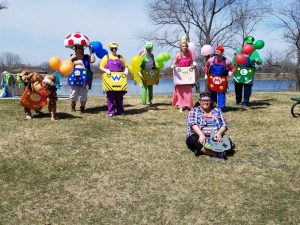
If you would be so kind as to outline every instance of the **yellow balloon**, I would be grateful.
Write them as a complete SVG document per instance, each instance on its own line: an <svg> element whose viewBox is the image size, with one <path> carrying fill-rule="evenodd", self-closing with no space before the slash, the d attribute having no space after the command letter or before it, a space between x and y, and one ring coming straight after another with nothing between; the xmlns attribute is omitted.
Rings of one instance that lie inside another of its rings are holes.
<svg viewBox="0 0 300 225"><path fill-rule="evenodd" d="M133 74L140 72L141 68L139 67L135 67L131 65L130 64L129 71Z"/></svg>
<svg viewBox="0 0 300 225"><path fill-rule="evenodd" d="M131 58L130 65L134 67L135 68L140 67L142 63L142 57L140 56L135 56Z"/></svg>
<svg viewBox="0 0 300 225"><path fill-rule="evenodd" d="M72 73L74 68L74 66L71 60L66 60L62 62L60 67L59 69L60 73L64 75L68 75Z"/></svg>
<svg viewBox="0 0 300 225"><path fill-rule="evenodd" d="M134 79L137 83L138 84L142 83L142 81L140 77L137 73L134 73L133 75Z"/></svg>
<svg viewBox="0 0 300 225"><path fill-rule="evenodd" d="M60 70L59 69L61 65L61 61L59 57L55 56L54 56L50 58L48 64L49 62L49 66L53 69L56 70Z"/></svg>

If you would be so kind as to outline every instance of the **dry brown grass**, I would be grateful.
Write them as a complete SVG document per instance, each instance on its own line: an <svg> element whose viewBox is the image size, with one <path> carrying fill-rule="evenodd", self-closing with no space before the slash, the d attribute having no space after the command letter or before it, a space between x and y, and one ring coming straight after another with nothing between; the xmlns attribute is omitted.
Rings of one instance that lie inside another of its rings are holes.
<svg viewBox="0 0 300 225"><path fill-rule="evenodd" d="M299 224L299 151L300 119L293 118L290 114L291 97L295 97L297 93L254 93L252 99L252 107L244 112L233 104L233 94L228 95L229 110L225 113L230 127L228 134L236 143L236 154L226 161L202 157L196 158L185 146L185 113L181 114L169 105L170 96L155 96L154 101L157 107L147 111L141 108L139 96L125 96L126 117L107 118L105 112L105 98L90 97L86 114L69 113L69 101L60 100L58 104L58 121L50 123L48 115L25 122L22 109L18 105L17 101L0 101L1 138L0 143L0 224L42 224L48 218L52 224L280 224Z"/></svg>

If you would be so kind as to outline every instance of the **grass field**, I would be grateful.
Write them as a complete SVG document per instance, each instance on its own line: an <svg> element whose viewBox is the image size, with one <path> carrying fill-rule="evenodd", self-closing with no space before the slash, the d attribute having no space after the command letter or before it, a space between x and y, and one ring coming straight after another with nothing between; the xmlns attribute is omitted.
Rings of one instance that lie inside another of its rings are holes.
<svg viewBox="0 0 300 225"><path fill-rule="evenodd" d="M197 158L185 146L186 113L181 114L170 106L170 96L154 96L155 107L148 110L143 110L138 96L125 96L125 116L110 118L106 116L105 97L90 97L86 114L70 113L69 100L58 100L58 121L51 122L48 115L36 117L29 121L25 121L23 111L16 100L0 100L0 120L1 124L0 151L0 224L7 225L25 224L27 225L44 224L46 220L54 224L177 224L299 224L300 194L300 168L299 164L300 136L300 118L293 118L290 113L291 97L299 96L299 93L253 93L251 109L242 110L234 104L234 94L228 95L228 110L225 114L229 124L228 134L236 143L236 154L226 161L202 156Z"/></svg>

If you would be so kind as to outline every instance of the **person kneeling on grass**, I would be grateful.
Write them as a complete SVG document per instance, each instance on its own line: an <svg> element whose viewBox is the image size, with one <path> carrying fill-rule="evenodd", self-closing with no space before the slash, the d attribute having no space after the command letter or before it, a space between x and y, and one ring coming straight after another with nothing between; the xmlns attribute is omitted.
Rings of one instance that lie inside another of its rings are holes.
<svg viewBox="0 0 300 225"><path fill-rule="evenodd" d="M206 155L214 157L222 158L227 159L227 151L220 152L216 152L211 150L207 147L207 143L209 139L212 131L214 134L214 140L217 142L222 142L223 136L227 130L227 124L224 115L220 109L214 107L211 101L210 92L201 92L199 102L197 102L195 106L189 113L187 117L187 124L188 126L186 136L186 143L188 148L195 153L196 156L202 155Z"/></svg>

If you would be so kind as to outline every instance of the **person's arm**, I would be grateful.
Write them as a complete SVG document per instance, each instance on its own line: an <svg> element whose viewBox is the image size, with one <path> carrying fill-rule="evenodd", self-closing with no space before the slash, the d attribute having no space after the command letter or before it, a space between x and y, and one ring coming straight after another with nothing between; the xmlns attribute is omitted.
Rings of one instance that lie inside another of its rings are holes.
<svg viewBox="0 0 300 225"><path fill-rule="evenodd" d="M230 77L234 74L236 70L236 69L232 62L228 59L226 59L226 70L229 71L228 74Z"/></svg>
<svg viewBox="0 0 300 225"><path fill-rule="evenodd" d="M105 73L109 74L112 72L108 69L106 69L107 63L107 61L108 59L106 54L102 59L99 67L101 71L105 72Z"/></svg>
<svg viewBox="0 0 300 225"><path fill-rule="evenodd" d="M212 58L209 58L205 64L203 70L204 68L204 72L205 76L204 79L207 79L209 70L209 66L210 67L212 62Z"/></svg>
<svg viewBox="0 0 300 225"><path fill-rule="evenodd" d="M219 113L218 118L219 118L221 127L220 127L218 131L215 135L215 137L217 138L217 142L218 141L222 140L222 137L228 129L227 126L226 118L225 118L224 114L220 111L217 112Z"/></svg>
<svg viewBox="0 0 300 225"><path fill-rule="evenodd" d="M198 121L197 114L198 116L197 109L198 108L191 109L187 117L187 123L199 137L199 144L200 142L203 146L205 144L206 140L206 138L204 134L200 128L199 123L201 123L202 122Z"/></svg>
<svg viewBox="0 0 300 225"><path fill-rule="evenodd" d="M256 50L251 54L250 58L251 62L255 63L259 65L260 65L264 62L263 61L261 57L257 51Z"/></svg>
<svg viewBox="0 0 300 225"><path fill-rule="evenodd" d="M90 54L89 55L89 59L90 63L94 63L96 60L95 56L92 52L92 48L90 45L89 50Z"/></svg>
<svg viewBox="0 0 300 225"><path fill-rule="evenodd" d="M175 58L171 66L172 70L173 69L176 67L178 59L180 53L178 53Z"/></svg>

